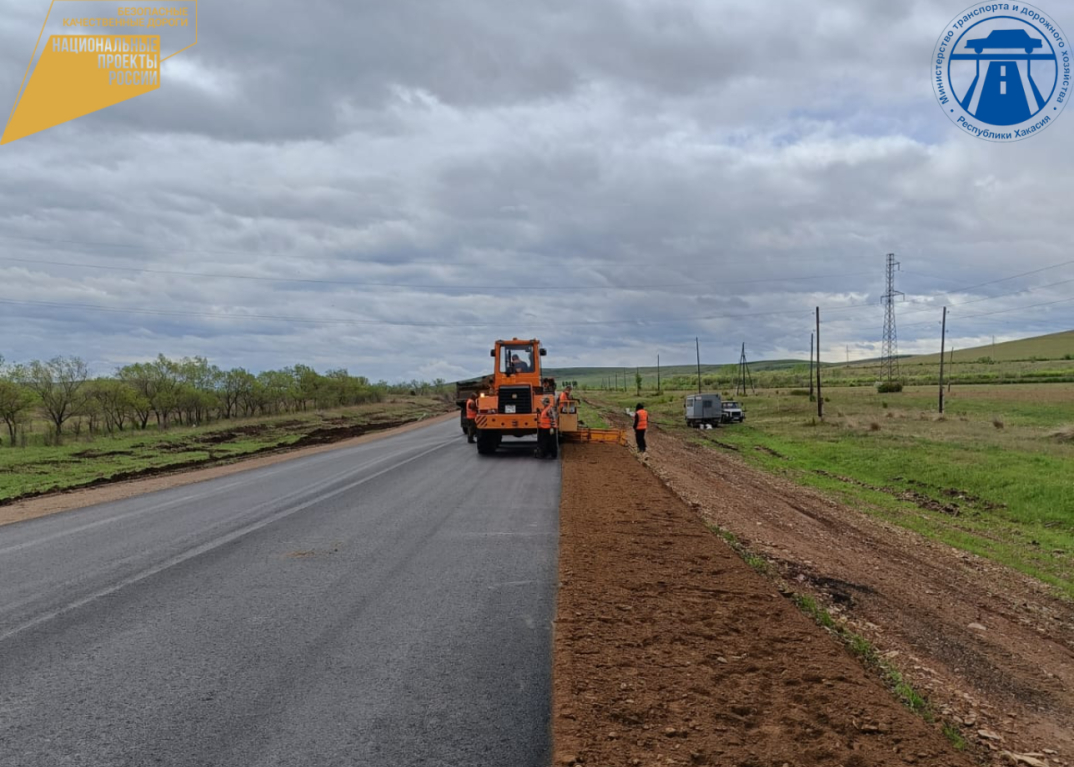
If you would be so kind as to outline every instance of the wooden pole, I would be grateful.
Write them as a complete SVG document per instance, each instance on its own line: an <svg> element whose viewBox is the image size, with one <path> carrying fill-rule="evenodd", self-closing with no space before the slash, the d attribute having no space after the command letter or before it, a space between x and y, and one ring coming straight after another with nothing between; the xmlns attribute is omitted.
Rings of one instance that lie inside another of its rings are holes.
<svg viewBox="0 0 1074 767"><path fill-rule="evenodd" d="M702 391L701 373L700 366L699 339L695 336L695 344L697 359L697 371L698 391L699 395Z"/></svg>
<svg viewBox="0 0 1074 767"><path fill-rule="evenodd" d="M660 360L660 356L658 353L657 358L657 394L661 393L661 383Z"/></svg>
<svg viewBox="0 0 1074 767"><path fill-rule="evenodd" d="M943 415L944 409L944 364L946 317L947 309L944 305L942 318L941 341L940 368L939 385L939 413Z"/></svg>
<svg viewBox="0 0 1074 767"><path fill-rule="evenodd" d="M817 348L816 357L817 363L816 368L817 400L818 418L823 418L823 400L821 382L820 340L820 315L819 306L816 309L816 334Z"/></svg>
<svg viewBox="0 0 1074 767"><path fill-rule="evenodd" d="M810 347L809 370L809 393L810 401L812 401L814 396L814 370L813 366L814 346L814 333L811 332Z"/></svg>

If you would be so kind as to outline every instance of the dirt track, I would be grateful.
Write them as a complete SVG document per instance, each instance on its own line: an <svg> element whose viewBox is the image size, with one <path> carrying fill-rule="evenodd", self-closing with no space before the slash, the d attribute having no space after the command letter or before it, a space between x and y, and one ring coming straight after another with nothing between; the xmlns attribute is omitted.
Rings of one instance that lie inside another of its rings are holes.
<svg viewBox="0 0 1074 767"><path fill-rule="evenodd" d="M930 702L939 716L959 728L975 757L990 764L1011 764L1015 754L1028 757L1021 764L1074 765L1074 604L1052 597L1041 583L978 557L961 552L832 501L815 492L747 466L738 458L686 442L679 433L654 430L649 434L651 468L702 517L735 534L753 552L764 556L794 591L812 594L858 633L867 637Z"/></svg>
<svg viewBox="0 0 1074 767"><path fill-rule="evenodd" d="M560 587L556 622L553 719L557 764L610 765L841 765L858 767L913 764L971 765L969 758L954 751L938 730L907 710L832 637L797 610L767 579L753 571L678 498L626 450L612 446L566 446L561 507Z"/></svg>

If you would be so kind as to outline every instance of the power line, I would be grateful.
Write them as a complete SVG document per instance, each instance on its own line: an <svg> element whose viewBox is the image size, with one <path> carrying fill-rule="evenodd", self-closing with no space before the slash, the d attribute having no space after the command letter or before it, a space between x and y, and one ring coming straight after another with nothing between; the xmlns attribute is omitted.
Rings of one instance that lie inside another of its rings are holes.
<svg viewBox="0 0 1074 767"><path fill-rule="evenodd" d="M1074 301L1074 297L1062 299L1006 309L960 316L956 314L954 315L955 319L970 319L980 317L984 317L1036 308L1070 302ZM936 324L937 320L915 323L909 325L904 325L904 327L913 327Z"/></svg>
<svg viewBox="0 0 1074 767"><path fill-rule="evenodd" d="M512 285L462 285L397 283L356 280L279 277L198 272L65 262L48 260L0 257L0 261L78 268L215 279L229 279L284 283L288 282L313 284L362 286L376 288L395 288L433 290L544 291L625 291L670 288L679 289L711 284L698 282L684 283L602 286L557 285L552 286ZM740 280L720 280L717 285L767 283L859 276L867 273L833 274L770 278L759 278Z"/></svg>
<svg viewBox="0 0 1074 767"><path fill-rule="evenodd" d="M216 312L204 312L105 307L98 305L72 302L68 303L0 298L0 303L14 305L41 306L56 308L74 308L111 313L235 320L265 320L308 324L397 326L408 327L450 327L454 328L475 327L503 327L520 321L519 316L494 322L471 323L409 322L382 320L332 319L315 319L291 316L259 314L232 314ZM729 319L745 319L758 317L800 315L806 310L762 312L681 318L640 320L636 319L608 320L572 320L569 325L576 326L669 324ZM544 323L527 321L527 326L561 325L558 320ZM834 307L826 311L835 311L854 308L858 305L851 305L842 307Z"/></svg>

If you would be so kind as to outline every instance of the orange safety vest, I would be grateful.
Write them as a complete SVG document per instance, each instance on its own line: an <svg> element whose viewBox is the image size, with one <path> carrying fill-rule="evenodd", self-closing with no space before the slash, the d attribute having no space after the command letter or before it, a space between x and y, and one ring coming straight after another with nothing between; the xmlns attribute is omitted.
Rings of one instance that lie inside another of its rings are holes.
<svg viewBox="0 0 1074 767"><path fill-rule="evenodd" d="M559 400L559 404L562 406L568 405L569 397L566 391L560 393Z"/></svg>
<svg viewBox="0 0 1074 767"><path fill-rule="evenodd" d="M554 410L553 406L549 405L539 412L538 427L541 429L552 429L552 414Z"/></svg>
<svg viewBox="0 0 1074 767"><path fill-rule="evenodd" d="M466 402L466 417L469 419L475 419L478 411L476 401L472 399L468 399Z"/></svg>
<svg viewBox="0 0 1074 767"><path fill-rule="evenodd" d="M637 425L635 428L638 430L646 430L648 423L648 412L644 409L640 409L636 411L637 419Z"/></svg>

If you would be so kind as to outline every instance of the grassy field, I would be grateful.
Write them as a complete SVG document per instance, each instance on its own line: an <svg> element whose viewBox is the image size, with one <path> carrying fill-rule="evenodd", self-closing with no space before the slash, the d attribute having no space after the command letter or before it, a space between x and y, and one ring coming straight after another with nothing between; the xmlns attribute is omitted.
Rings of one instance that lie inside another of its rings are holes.
<svg viewBox="0 0 1074 767"><path fill-rule="evenodd" d="M437 414L454 408L443 401L430 397L399 397L387 401L338 410L226 421L199 428L181 427L165 430L126 431L113 437L99 436L90 442L69 437L62 446L0 449L0 504L22 497L209 464L225 463L257 453L331 442Z"/></svg>
<svg viewBox="0 0 1074 767"><path fill-rule="evenodd" d="M1053 334L968 349L961 349L945 354L945 379L960 383L1074 383L1074 331ZM611 390L617 382L620 390L636 392L636 372L641 374L643 392L656 390L657 368L645 366L637 368L550 368L546 372L560 381L574 381L583 390ZM749 369L757 388L804 388L809 386L809 360L781 359L750 362ZM880 377L879 360L848 363L830 361L822 363L824 379L837 386L872 386ZM899 359L900 376L905 383L920 385L939 382L939 358L938 354L910 356ZM700 368L704 389L734 389L738 374L738 364L713 365L704 363ZM695 386L697 371L696 365L662 366L660 373L662 388L672 390Z"/></svg>
<svg viewBox="0 0 1074 767"><path fill-rule="evenodd" d="M1034 384L1024 385L955 387L948 398L945 417L938 417L935 387L909 387L903 393L879 395L874 389L861 387L825 388L824 420L816 419L816 403L782 390L768 390L740 399L747 413L747 422L710 431L687 430L683 422L683 392L643 396L656 423L685 437L740 456L756 466L834 495L849 504L953 546L1004 563L1052 585L1068 597L1074 598L1074 427L1074 385ZM637 395L602 393L589 396L606 408L633 406Z"/></svg>
<svg viewBox="0 0 1074 767"><path fill-rule="evenodd" d="M1003 362L1033 360L1067 360L1074 359L1074 330L1052 334L968 349L954 351L953 356L955 364L973 362L982 357L988 357L996 362ZM907 358L910 362L937 365L939 361L939 353L930 355L921 355ZM947 356L949 360L952 356L949 349Z"/></svg>

